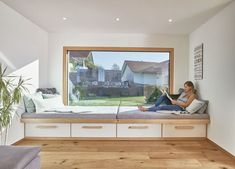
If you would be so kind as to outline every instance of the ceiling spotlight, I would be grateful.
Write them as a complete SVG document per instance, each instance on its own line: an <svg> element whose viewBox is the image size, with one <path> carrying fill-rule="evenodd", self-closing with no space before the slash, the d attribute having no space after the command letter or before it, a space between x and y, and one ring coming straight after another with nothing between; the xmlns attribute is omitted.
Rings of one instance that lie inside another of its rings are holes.
<svg viewBox="0 0 235 169"><path fill-rule="evenodd" d="M64 21L67 20L67 17L62 17L62 18Z"/></svg>
<svg viewBox="0 0 235 169"><path fill-rule="evenodd" d="M169 19L168 22L171 23L173 22L173 19Z"/></svg>
<svg viewBox="0 0 235 169"><path fill-rule="evenodd" d="M116 18L116 21L120 21L120 18Z"/></svg>

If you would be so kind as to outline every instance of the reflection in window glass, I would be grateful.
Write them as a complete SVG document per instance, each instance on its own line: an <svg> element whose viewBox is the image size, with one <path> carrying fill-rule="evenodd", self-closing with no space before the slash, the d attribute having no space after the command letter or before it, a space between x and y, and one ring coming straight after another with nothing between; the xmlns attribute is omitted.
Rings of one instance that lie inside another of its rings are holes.
<svg viewBox="0 0 235 169"><path fill-rule="evenodd" d="M165 88L169 88L169 52L119 52L97 51L68 51L69 61L68 69L69 74L68 79L69 96L68 94L69 105L92 106L115 106L119 105L124 106L134 106L146 104L150 104L155 101L160 94L158 89Z"/></svg>

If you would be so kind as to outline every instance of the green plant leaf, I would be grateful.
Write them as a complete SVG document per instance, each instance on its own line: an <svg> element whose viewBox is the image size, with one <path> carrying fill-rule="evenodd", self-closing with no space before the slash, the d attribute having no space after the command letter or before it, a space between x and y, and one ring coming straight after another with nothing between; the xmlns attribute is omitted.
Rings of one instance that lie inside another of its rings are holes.
<svg viewBox="0 0 235 169"><path fill-rule="evenodd" d="M26 86L29 84L25 82L29 81L24 79L20 76L18 77L16 76L7 76L5 75L7 70L7 68L5 68L3 69L1 63L0 66L0 131L4 130L3 129L8 127L11 122L12 118L12 114L15 113L13 109L13 105L20 102L20 98L21 100L23 90L25 91L29 91L28 90ZM17 82L16 79L18 78L19 78Z"/></svg>

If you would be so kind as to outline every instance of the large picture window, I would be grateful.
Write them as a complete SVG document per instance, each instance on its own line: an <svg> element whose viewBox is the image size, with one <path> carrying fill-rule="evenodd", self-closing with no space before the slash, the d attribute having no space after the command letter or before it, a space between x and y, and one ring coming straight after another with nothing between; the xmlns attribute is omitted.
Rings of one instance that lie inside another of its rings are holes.
<svg viewBox="0 0 235 169"><path fill-rule="evenodd" d="M157 89L166 88L172 91L172 66L173 53L172 49L168 50L136 50L119 50L92 49L88 50L87 48L75 48L65 50L64 61L64 100L68 105L75 106L134 106L146 104L150 104L153 100L149 99Z"/></svg>

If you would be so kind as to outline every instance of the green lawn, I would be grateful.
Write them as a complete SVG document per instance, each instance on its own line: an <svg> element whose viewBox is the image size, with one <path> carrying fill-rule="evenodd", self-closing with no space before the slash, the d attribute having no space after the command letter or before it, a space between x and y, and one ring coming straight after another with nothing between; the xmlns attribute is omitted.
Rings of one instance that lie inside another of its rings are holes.
<svg viewBox="0 0 235 169"><path fill-rule="evenodd" d="M70 102L70 105L75 106L75 105L78 106L118 106L120 103L121 100L121 106L134 106L141 105L145 104L144 96L134 96L132 97L117 97L113 98L105 97L92 99L82 100L74 102Z"/></svg>

